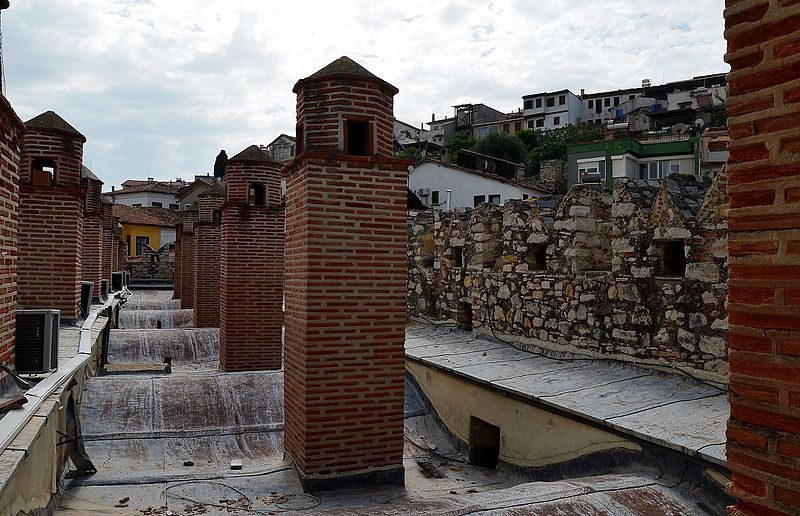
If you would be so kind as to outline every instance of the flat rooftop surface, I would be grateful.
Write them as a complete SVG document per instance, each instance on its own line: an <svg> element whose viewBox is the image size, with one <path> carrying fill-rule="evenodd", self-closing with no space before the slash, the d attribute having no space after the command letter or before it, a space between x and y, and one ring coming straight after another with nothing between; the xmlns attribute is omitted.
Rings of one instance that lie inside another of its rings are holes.
<svg viewBox="0 0 800 516"><path fill-rule="evenodd" d="M726 426L730 411L727 392L714 386L688 377L602 359L558 358L547 352L539 353L521 350L499 339L461 330L454 326L418 324L408 327L405 357L560 411L597 423L628 435L724 466L725 458Z"/></svg>
<svg viewBox="0 0 800 516"><path fill-rule="evenodd" d="M709 513L684 490L681 478L671 479L649 469L548 482L532 482L519 472L502 467L484 468L467 463L464 447L442 427L426 399L411 381L406 381L404 466L406 487L304 494L295 469L283 456L283 372L223 373L217 370L218 345L216 329L131 329L111 331L110 359L117 372L89 379L79 410L86 451L99 471L91 476L64 480L66 489L56 514L94 515L303 514L342 515L361 514L464 515L468 514L515 515L531 514L684 515ZM439 328L410 328L410 350L427 338L430 346L440 345L456 336ZM144 302L162 302L151 291L136 294L123 310L136 306L154 310ZM172 357L172 373L160 369L164 355ZM241 461L242 469L231 469L231 461ZM452 356L465 354L453 349Z"/></svg>

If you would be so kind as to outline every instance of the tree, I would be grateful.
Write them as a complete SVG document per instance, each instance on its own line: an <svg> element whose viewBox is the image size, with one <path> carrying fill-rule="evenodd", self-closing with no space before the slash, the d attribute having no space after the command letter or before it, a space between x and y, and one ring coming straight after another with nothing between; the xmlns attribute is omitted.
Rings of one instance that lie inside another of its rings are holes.
<svg viewBox="0 0 800 516"><path fill-rule="evenodd" d="M526 152L530 152L534 148L541 142L543 133L539 131L531 129L527 129L517 132L515 136L521 141L526 148Z"/></svg>
<svg viewBox="0 0 800 516"><path fill-rule="evenodd" d="M524 144L517 137L503 133L492 133L477 141L474 150L477 152L516 163L521 163L525 161L526 151Z"/></svg>
<svg viewBox="0 0 800 516"><path fill-rule="evenodd" d="M576 125L571 124L563 127L540 133L540 142L528 153L525 172L529 175L538 175L541 161L553 159L567 160L568 148L572 145L602 139L604 131L602 127L588 122L584 122Z"/></svg>
<svg viewBox="0 0 800 516"><path fill-rule="evenodd" d="M445 147L449 153L449 158L451 162L455 162L457 160L459 151L463 149L473 149L477 142L476 138L468 136L463 133L456 133L451 139Z"/></svg>
<svg viewBox="0 0 800 516"><path fill-rule="evenodd" d="M414 147L408 147L401 151L395 153L394 155L396 158L403 159L418 161L422 160L424 156L422 150L418 148Z"/></svg>

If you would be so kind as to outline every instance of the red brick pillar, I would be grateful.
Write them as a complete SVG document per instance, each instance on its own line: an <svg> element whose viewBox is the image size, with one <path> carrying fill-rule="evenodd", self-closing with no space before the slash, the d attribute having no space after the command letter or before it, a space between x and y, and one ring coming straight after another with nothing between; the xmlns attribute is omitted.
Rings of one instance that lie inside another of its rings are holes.
<svg viewBox="0 0 800 516"><path fill-rule="evenodd" d="M195 277L194 260L195 243L194 234L194 226L197 222L198 212L193 210L183 212L183 219L180 246L181 267L181 278L180 289L181 309L187 309L194 308L194 281Z"/></svg>
<svg viewBox="0 0 800 516"><path fill-rule="evenodd" d="M220 366L225 371L277 370L281 368L281 343L285 222L284 209L281 203L280 180L281 164L274 161L256 146L251 146L228 160L224 179L225 189L225 201L222 207L220 313Z"/></svg>
<svg viewBox="0 0 800 516"><path fill-rule="evenodd" d="M18 302L20 307L60 309L62 320L76 320L79 315L85 193L81 187L81 167L85 137L54 112L48 111L26 122L26 132L24 136L20 172L19 257L18 270Z"/></svg>
<svg viewBox="0 0 800 516"><path fill-rule="evenodd" d="M220 323L220 270L221 248L221 208L223 200L224 190L220 184L215 183L208 191L198 197L198 221L195 227L195 257L194 308L195 327L218 327Z"/></svg>
<svg viewBox="0 0 800 516"><path fill-rule="evenodd" d="M728 41L727 62L731 64L727 105L730 146L728 191L730 196L729 233L730 272L728 305L730 334L730 389L731 415L728 426L727 461L732 474L731 494L739 499L731 514L800 514L800 315L800 144L800 3L796 0L727 0L725 37Z"/></svg>
<svg viewBox="0 0 800 516"><path fill-rule="evenodd" d="M0 235L0 362L7 365L14 364L15 323L16 319L15 311L17 307L17 252L19 187L20 147L24 130L24 126L4 96L0 95L0 179L0 225L4 228Z"/></svg>
<svg viewBox="0 0 800 516"><path fill-rule="evenodd" d="M84 209L85 215L83 232L82 267L82 281L88 281L93 283L93 297L95 301L99 300L101 286L100 282L103 278L103 219L102 182L87 167L82 167L82 184L86 195Z"/></svg>
<svg viewBox="0 0 800 516"><path fill-rule="evenodd" d="M112 276L114 261L114 253L116 252L115 241L115 220L113 216L113 204L103 196L101 205L102 215L102 261L101 265L102 269L102 279L109 280L109 289Z"/></svg>
<svg viewBox="0 0 800 516"><path fill-rule="evenodd" d="M182 261L181 244L183 232L183 223L179 221L176 225L176 239L174 245L174 262L173 285L173 299L180 299L182 290L181 291L182 277Z"/></svg>
<svg viewBox="0 0 800 516"><path fill-rule="evenodd" d="M305 488L312 490L378 484L403 484L404 329L406 321L406 227L407 161L392 159L393 96L399 91L345 56L296 84L298 156L287 173L287 217L285 371L285 450L295 461Z"/></svg>

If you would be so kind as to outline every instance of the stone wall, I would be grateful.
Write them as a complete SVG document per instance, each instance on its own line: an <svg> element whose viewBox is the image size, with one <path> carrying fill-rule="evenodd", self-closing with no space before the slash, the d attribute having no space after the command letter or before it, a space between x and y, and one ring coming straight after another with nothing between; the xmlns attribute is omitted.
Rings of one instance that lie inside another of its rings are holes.
<svg viewBox="0 0 800 516"><path fill-rule="evenodd" d="M175 258L174 243L169 243L156 250L152 249L149 245L145 245L140 255L133 257L126 257L125 269L131 273L131 277L135 279L147 279L173 281L175 266Z"/></svg>
<svg viewBox="0 0 800 516"><path fill-rule="evenodd" d="M531 201L513 201L501 206L484 205L474 210L436 211L420 214L409 223L409 265L408 314L435 320L456 319L482 330L551 349L577 351L633 361L684 368L697 375L721 382L727 382L727 321L725 309L727 269L725 173L720 174L712 185L689 175L673 175L660 182L624 180L611 191L575 184L563 198L553 196Z"/></svg>

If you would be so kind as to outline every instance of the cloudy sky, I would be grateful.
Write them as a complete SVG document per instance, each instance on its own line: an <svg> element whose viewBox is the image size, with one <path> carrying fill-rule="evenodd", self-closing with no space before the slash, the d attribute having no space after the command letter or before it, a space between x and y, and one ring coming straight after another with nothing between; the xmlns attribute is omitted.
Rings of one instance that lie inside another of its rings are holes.
<svg viewBox="0 0 800 516"><path fill-rule="evenodd" d="M287 2L256 0L14 0L2 17L7 96L24 121L52 108L86 136L85 161L109 186L130 178L188 178L197 173L211 172L216 154L223 147L231 155L251 144L267 144L282 132L293 133L295 121L293 83L346 54L401 90L395 101L395 116L414 125L452 113L452 104L480 101L503 111L519 109L524 94L568 88L577 93L637 86L644 77L658 83L729 70L724 61L723 0L402 0L295 0Z"/></svg>

